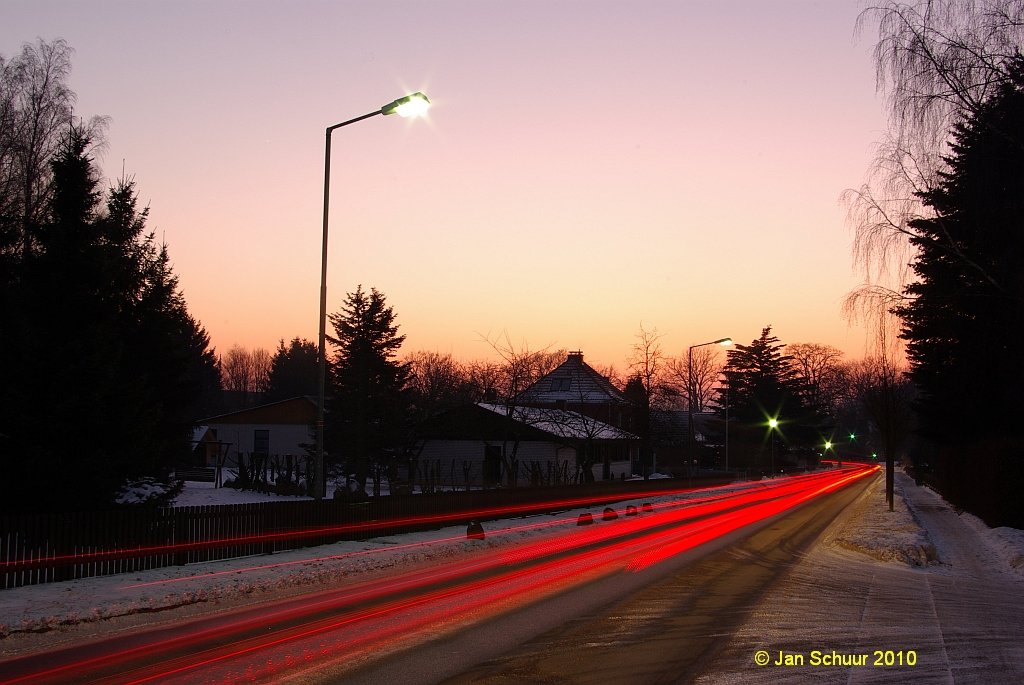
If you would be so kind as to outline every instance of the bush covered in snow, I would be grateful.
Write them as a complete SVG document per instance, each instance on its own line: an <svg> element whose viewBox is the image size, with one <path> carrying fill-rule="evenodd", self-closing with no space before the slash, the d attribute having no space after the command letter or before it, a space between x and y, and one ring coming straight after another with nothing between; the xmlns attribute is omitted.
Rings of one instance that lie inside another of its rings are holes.
<svg viewBox="0 0 1024 685"><path fill-rule="evenodd" d="M168 506L181 492L184 486L184 481L172 481L166 482L150 477L127 482L121 487L116 496L116 501L118 505Z"/></svg>

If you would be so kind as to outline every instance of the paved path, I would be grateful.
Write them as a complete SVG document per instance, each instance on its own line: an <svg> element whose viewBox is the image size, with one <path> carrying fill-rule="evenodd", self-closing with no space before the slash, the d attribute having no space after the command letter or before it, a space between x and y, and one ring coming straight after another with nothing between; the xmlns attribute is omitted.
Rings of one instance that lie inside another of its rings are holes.
<svg viewBox="0 0 1024 685"><path fill-rule="evenodd" d="M898 563L884 563L831 544L842 532L841 521L826 533L825 538L755 607L745 624L732 636L695 682L705 685L723 683L933 683L980 684L1024 682L1024 581L1001 562L995 552L932 492L916 486L904 474L896 474L908 505L937 548L940 564L917 569ZM869 490L860 506L884 506L878 487ZM769 665L759 667L754 660L760 650L768 653ZM844 660L857 665L826 665L827 660ZM890 655L894 666L874 665L879 659L883 664ZM848 524L856 526L858 513L855 509ZM820 653L819 664L812 664L815 649Z"/></svg>

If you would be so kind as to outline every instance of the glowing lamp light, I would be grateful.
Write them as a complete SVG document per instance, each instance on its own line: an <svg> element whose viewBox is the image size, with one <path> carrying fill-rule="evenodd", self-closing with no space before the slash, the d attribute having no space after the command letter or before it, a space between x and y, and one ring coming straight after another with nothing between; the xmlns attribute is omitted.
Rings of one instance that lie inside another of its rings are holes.
<svg viewBox="0 0 1024 685"><path fill-rule="evenodd" d="M825 449L828 450L832 448L832 442L830 441L826 441L825 445Z"/></svg>
<svg viewBox="0 0 1024 685"><path fill-rule="evenodd" d="M778 427L779 422L776 418L773 418L769 419L768 424L769 428L773 429Z"/></svg>
<svg viewBox="0 0 1024 685"><path fill-rule="evenodd" d="M381 113L385 115L395 113L404 118L416 117L423 114L430 107L430 102L426 95L421 92L417 92L395 100L381 108Z"/></svg>
<svg viewBox="0 0 1024 685"><path fill-rule="evenodd" d="M725 347L733 345L733 340L727 337L716 341L712 344L717 344Z"/></svg>

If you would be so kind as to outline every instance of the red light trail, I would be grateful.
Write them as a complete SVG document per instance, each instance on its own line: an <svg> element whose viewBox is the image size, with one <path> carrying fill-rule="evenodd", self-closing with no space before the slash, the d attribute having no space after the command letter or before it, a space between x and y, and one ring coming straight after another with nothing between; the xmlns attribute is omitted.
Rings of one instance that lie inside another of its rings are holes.
<svg viewBox="0 0 1024 685"><path fill-rule="evenodd" d="M489 537L533 528L552 527L541 540L502 549L470 552L442 564L259 605L122 637L115 642L77 647L0 662L0 683L101 682L111 683L268 681L341 658L351 661L359 655L415 640L481 616L496 613L611 573L638 573L669 558L754 523L762 521L877 472L877 466L851 468L747 485L740 489L712 488L688 499L678 497L652 506L653 511L577 528L574 515L487 532Z"/></svg>

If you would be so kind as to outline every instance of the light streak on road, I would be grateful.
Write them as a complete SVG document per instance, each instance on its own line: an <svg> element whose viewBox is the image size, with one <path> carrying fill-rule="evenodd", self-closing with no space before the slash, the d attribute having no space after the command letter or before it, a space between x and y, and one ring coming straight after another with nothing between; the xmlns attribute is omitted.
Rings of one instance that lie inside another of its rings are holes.
<svg viewBox="0 0 1024 685"><path fill-rule="evenodd" d="M526 528L551 527L543 539L481 554L468 553L437 565L193 620L172 628L164 627L102 643L0 662L0 683L97 682L120 683L272 681L341 658L350 660L372 651L391 648L529 602L612 573L636 573L755 522L762 521L876 472L877 466L851 468L750 484L740 489L716 488L658 503L653 512L576 528L574 516L517 525L487 534L509 534Z"/></svg>

